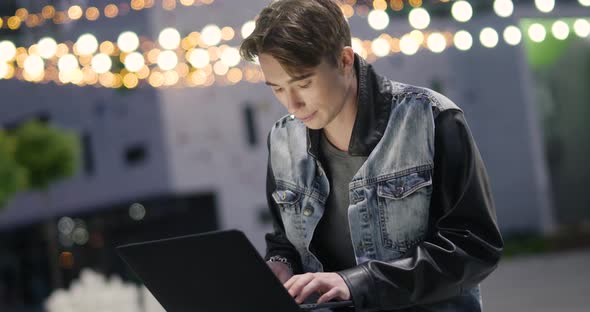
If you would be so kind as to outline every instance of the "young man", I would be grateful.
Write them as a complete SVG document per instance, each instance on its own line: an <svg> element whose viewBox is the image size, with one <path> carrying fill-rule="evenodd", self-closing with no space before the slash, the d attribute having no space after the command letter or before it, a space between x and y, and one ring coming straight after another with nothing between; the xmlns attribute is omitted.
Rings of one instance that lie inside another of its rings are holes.
<svg viewBox="0 0 590 312"><path fill-rule="evenodd" d="M496 268L503 248L484 165L459 107L443 96L431 90L397 83L380 76L360 57L353 52L349 27L338 5L331 0L278 0L264 8L257 19L255 31L241 44L241 55L248 60L258 58L267 83L290 114L276 122L269 135L269 154L267 184L267 195L276 230L266 236L268 264L298 303L319 295L318 302L337 300L352 300L356 311L482 311L479 283Z"/></svg>

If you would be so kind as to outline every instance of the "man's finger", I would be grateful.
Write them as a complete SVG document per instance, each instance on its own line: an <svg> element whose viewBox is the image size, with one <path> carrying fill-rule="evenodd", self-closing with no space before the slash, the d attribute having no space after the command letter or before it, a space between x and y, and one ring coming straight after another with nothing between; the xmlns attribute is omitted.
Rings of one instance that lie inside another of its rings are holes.
<svg viewBox="0 0 590 312"><path fill-rule="evenodd" d="M292 277L283 284L286 289L289 289L292 285L294 283L299 279L301 275L293 275Z"/></svg>
<svg viewBox="0 0 590 312"><path fill-rule="evenodd" d="M302 275L295 281L293 283L291 286L287 288L292 297L296 297L306 285L314 279L314 275L311 273L307 273Z"/></svg>
<svg viewBox="0 0 590 312"><path fill-rule="evenodd" d="M296 299L296 303L300 304L306 300L309 295L318 291L322 285L322 284L319 278L314 278L316 279L311 280L308 284L303 287L301 291L298 295Z"/></svg>
<svg viewBox="0 0 590 312"><path fill-rule="evenodd" d="M318 303L323 303L328 302L338 297L340 292L338 288L333 288L327 292L320 297L317 302Z"/></svg>

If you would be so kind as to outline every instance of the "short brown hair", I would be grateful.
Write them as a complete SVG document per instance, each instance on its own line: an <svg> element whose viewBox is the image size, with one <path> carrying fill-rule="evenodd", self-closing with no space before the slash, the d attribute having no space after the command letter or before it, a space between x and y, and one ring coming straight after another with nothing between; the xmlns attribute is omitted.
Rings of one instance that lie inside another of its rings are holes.
<svg viewBox="0 0 590 312"><path fill-rule="evenodd" d="M342 49L346 46L351 46L351 38L349 26L338 4L333 0L280 0L270 4L262 10L256 22L256 26L252 34L243 40L240 49L240 53L245 60L252 61L262 53L268 53L276 59L291 76L308 69L318 66L324 59L336 66Z"/></svg>

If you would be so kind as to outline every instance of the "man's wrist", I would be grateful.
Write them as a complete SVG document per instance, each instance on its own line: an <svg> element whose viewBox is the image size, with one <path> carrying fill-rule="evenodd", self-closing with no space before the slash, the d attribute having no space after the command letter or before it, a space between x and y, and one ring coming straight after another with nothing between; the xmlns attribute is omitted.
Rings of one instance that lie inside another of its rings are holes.
<svg viewBox="0 0 590 312"><path fill-rule="evenodd" d="M284 257L279 255L276 255L271 257L266 261L269 262L273 262L282 263L284 264L293 272L292 264L288 261L288 259Z"/></svg>

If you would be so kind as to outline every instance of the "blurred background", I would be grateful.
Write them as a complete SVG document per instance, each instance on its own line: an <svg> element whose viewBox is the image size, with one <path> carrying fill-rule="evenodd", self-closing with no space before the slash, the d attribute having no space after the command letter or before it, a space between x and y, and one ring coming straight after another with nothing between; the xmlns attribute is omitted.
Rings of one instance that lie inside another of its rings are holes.
<svg viewBox="0 0 590 312"><path fill-rule="evenodd" d="M252 31L256 15L270 0L1 0L0 5L0 312L65 311L163 311L112 250L120 244L228 228L242 229L260 252L264 252L264 233L271 229L265 194L267 148L265 139L274 121L286 113L263 82L259 66L241 61L237 49L242 39ZM354 50L374 65L378 73L398 81L424 86L442 92L462 107L488 168L501 229L506 240L506 254L498 270L482 284L486 311L588 311L590 244L590 200L587 189L590 184L590 124L585 120L590 113L590 0L423 0L343 0L340 5L352 28Z"/></svg>

